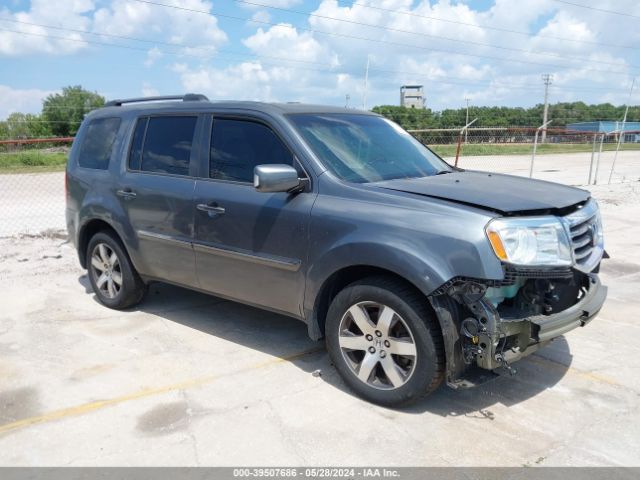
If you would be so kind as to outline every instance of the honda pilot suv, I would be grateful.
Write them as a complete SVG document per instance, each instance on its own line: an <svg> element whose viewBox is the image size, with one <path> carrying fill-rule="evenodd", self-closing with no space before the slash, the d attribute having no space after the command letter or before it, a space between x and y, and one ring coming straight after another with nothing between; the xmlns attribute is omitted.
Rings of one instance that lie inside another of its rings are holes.
<svg viewBox="0 0 640 480"><path fill-rule="evenodd" d="M107 307L124 310L142 301L150 281L167 282L287 315L305 322L312 340L324 338L330 358L347 385L364 399L383 405L399 405L430 393L444 381L451 387L470 386L470 372L505 368L559 336L590 321L602 307L607 292L596 275L605 252L598 204L587 191L547 182L452 167L394 123L374 113L322 106L247 102L211 102L201 95L111 101L85 118L71 148L66 175L68 229L98 300Z"/></svg>

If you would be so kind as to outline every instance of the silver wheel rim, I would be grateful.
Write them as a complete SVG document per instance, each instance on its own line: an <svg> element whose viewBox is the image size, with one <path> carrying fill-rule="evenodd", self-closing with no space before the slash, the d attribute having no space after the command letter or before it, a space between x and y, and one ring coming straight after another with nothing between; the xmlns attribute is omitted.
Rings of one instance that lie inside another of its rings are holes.
<svg viewBox="0 0 640 480"><path fill-rule="evenodd" d="M405 321L391 307L375 302L361 302L351 306L344 314L339 325L339 344L344 360L354 375L361 381L371 387L384 390L391 390L399 388L406 384L415 370L417 351L412 333Z"/></svg>
<svg viewBox="0 0 640 480"><path fill-rule="evenodd" d="M96 286L100 294L105 297L111 299L115 298L119 293L122 287L122 273L119 258L113 249L108 245L104 243L99 243L94 248L91 255L91 272Z"/></svg>

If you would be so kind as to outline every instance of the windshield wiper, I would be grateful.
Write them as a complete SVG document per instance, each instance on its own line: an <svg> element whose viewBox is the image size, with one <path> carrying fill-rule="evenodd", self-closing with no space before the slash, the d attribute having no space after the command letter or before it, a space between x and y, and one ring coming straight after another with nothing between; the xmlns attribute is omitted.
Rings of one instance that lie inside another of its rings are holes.
<svg viewBox="0 0 640 480"><path fill-rule="evenodd" d="M435 175L441 175L445 174L454 173L450 170L440 170L435 173Z"/></svg>

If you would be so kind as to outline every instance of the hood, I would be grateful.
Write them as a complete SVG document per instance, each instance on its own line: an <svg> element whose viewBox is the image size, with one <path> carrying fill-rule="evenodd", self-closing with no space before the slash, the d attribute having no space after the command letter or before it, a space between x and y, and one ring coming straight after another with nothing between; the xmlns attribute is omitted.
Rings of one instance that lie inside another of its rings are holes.
<svg viewBox="0 0 640 480"><path fill-rule="evenodd" d="M587 191L555 183L514 176L483 172L463 171L421 178L388 180L369 184L374 187L431 197L465 204L507 214L527 212L552 213L588 200L591 195Z"/></svg>

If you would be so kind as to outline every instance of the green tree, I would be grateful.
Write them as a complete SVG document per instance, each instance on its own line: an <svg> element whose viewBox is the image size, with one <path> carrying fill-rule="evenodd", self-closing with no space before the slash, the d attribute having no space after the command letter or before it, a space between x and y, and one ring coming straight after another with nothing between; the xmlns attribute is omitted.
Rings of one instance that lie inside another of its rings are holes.
<svg viewBox="0 0 640 480"><path fill-rule="evenodd" d="M446 109L440 112L434 112L430 110L412 109L396 106L385 105L374 107L372 110L396 122L406 129L453 128L460 128L465 124L466 116L466 108L452 109ZM478 118L473 127L537 127L543 123L543 104L538 104L530 108L514 107L479 107L471 106L469 113L470 119ZM562 102L549 105L549 119L553 121L551 128L563 128L572 123L600 120L622 120L624 114L625 106L615 106L609 103L593 105L589 105L582 102ZM627 121L640 121L640 106L630 106ZM435 138L435 134L431 134L430 138Z"/></svg>
<svg viewBox="0 0 640 480"><path fill-rule="evenodd" d="M5 123L6 127L7 137L13 139L22 138L26 138L30 136L28 127L26 121L26 116L24 113L14 112L7 117Z"/></svg>
<svg viewBox="0 0 640 480"><path fill-rule="evenodd" d="M27 114L15 112L9 115L9 116L0 129L3 137L12 139L27 138L38 138L52 135L49 125L40 115Z"/></svg>
<svg viewBox="0 0 640 480"><path fill-rule="evenodd" d="M92 110L104 106L105 98L96 93L85 90L80 86L70 86L63 88L62 93L49 95L45 100L43 104L42 116L49 124L51 132L56 136L70 136L75 135L85 115Z"/></svg>

